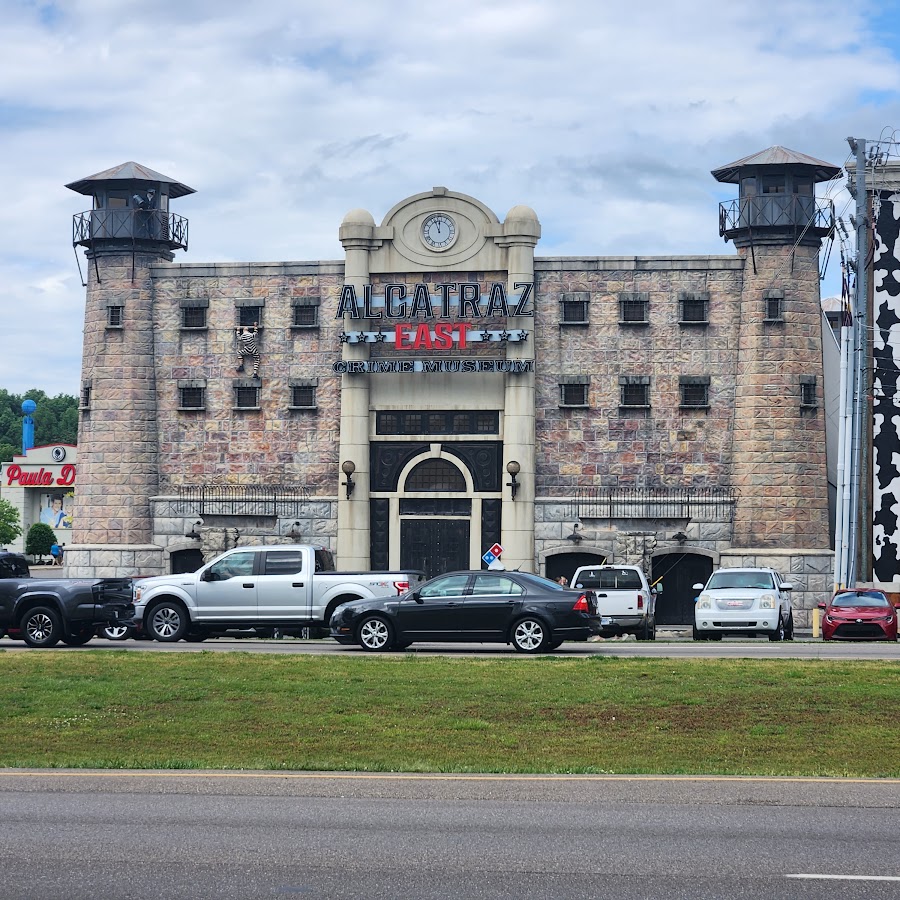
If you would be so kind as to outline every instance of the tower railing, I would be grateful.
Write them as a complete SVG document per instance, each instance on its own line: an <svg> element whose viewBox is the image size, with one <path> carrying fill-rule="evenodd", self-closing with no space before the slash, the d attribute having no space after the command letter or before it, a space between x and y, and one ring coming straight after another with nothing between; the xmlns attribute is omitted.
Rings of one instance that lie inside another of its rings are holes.
<svg viewBox="0 0 900 900"><path fill-rule="evenodd" d="M719 203L719 235L728 239L735 233L743 230L761 228L778 228L795 230L799 232L806 231L820 237L830 232L834 226L834 209L832 201L800 194L769 194L752 197L746 197Z"/></svg>
<svg viewBox="0 0 900 900"><path fill-rule="evenodd" d="M155 240L167 243L171 249L188 249L188 220L182 216L162 210L108 208L91 210L73 215L73 245L91 246L95 240Z"/></svg>

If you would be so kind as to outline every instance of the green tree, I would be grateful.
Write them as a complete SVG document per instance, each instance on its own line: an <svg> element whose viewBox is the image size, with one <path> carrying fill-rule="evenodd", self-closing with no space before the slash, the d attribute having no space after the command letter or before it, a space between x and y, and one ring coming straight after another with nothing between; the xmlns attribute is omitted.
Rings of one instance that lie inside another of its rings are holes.
<svg viewBox="0 0 900 900"><path fill-rule="evenodd" d="M56 541L56 537L53 529L49 525L39 522L31 526L27 534L25 549L26 554L34 556L39 561L44 556L50 554L50 548Z"/></svg>
<svg viewBox="0 0 900 900"><path fill-rule="evenodd" d="M12 504L5 500L0 499L0 546L5 545L10 543L23 533L19 518L19 512Z"/></svg>
<svg viewBox="0 0 900 900"><path fill-rule="evenodd" d="M0 440L0 463L12 461L14 455L18 454L22 448L5 443Z"/></svg>

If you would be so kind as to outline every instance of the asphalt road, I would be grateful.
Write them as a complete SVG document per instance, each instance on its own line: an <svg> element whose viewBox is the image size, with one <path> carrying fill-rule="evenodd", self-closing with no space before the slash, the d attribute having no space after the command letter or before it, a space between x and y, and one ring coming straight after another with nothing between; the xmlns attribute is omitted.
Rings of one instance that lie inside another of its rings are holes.
<svg viewBox="0 0 900 900"><path fill-rule="evenodd" d="M0 772L0 898L12 900L158 900L162 898L391 898L415 900L499 898L721 900L725 898L895 899L900 893L900 865L896 851L900 781L738 778L344 775L307 773L33 772Z"/></svg>
<svg viewBox="0 0 900 900"><path fill-rule="evenodd" d="M719 642L697 642L681 638L659 639L654 642L607 640L600 642L565 643L552 655L564 657L578 657L592 655L628 657L707 658L850 659L900 660L900 645L886 642L824 642L819 639L801 637L793 642L772 643L765 639L725 639ZM82 648L71 648L61 644L49 651L38 651L28 648L20 641L0 639L0 650L36 652L82 652L86 650L123 650L131 652L231 652L238 651L275 654L327 654L371 656L357 646L342 646L331 640L302 640L287 638L280 640L216 638L200 642L163 643L147 640L115 642L96 638ZM519 657L508 644L417 643L400 653L439 654L460 657Z"/></svg>

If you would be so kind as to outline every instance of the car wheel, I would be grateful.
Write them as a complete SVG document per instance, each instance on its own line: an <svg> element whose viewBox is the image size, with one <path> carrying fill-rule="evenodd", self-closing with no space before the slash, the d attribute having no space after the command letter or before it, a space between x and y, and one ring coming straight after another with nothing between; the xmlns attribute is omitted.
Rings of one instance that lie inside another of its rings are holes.
<svg viewBox="0 0 900 900"><path fill-rule="evenodd" d="M770 642L779 642L785 640L785 628L782 616L779 614L778 622L776 628L773 632L769 633L768 638Z"/></svg>
<svg viewBox="0 0 900 900"><path fill-rule="evenodd" d="M116 641L123 641L132 636L132 630L129 626L121 625L108 625L101 628L99 633L103 637L109 640Z"/></svg>
<svg viewBox="0 0 900 900"><path fill-rule="evenodd" d="M642 627L635 634L637 640L642 641L646 641L655 640L655 623L649 619L647 619Z"/></svg>
<svg viewBox="0 0 900 900"><path fill-rule="evenodd" d="M550 641L546 627L539 619L529 617L521 619L515 624L512 630L511 641L515 650L521 653L537 653L548 649Z"/></svg>
<svg viewBox="0 0 900 900"><path fill-rule="evenodd" d="M64 634L61 639L63 643L69 646L82 646L88 643L95 635L95 629L91 626L68 634Z"/></svg>
<svg viewBox="0 0 900 900"><path fill-rule="evenodd" d="M163 642L176 642L182 638L186 632L188 623L186 611L179 603L170 601L160 601L153 605L147 615L147 631L153 639Z"/></svg>
<svg viewBox="0 0 900 900"><path fill-rule="evenodd" d="M704 640L708 640L708 633L699 630L695 624L692 628L692 639L696 641Z"/></svg>
<svg viewBox="0 0 900 900"><path fill-rule="evenodd" d="M392 626L388 621L379 616L367 616L362 621L358 629L358 640L363 649L374 652L381 652L391 650L394 644L394 635Z"/></svg>
<svg viewBox="0 0 900 900"><path fill-rule="evenodd" d="M788 622L784 632L784 640L789 641L794 641L794 623L792 610L789 615Z"/></svg>
<svg viewBox="0 0 900 900"><path fill-rule="evenodd" d="M657 637L657 632L655 616L652 621L652 626L649 632L649 641L655 641Z"/></svg>
<svg viewBox="0 0 900 900"><path fill-rule="evenodd" d="M28 611L21 619L19 626L23 640L29 646L39 648L45 648L53 646L58 643L62 636L62 624L58 613L52 608L39 606Z"/></svg>

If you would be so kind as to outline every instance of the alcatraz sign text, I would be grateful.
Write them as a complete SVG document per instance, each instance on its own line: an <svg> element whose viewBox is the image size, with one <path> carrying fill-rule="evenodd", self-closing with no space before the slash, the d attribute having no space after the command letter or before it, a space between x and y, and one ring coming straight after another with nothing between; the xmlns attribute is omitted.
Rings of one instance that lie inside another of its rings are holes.
<svg viewBox="0 0 900 900"><path fill-rule="evenodd" d="M504 283L492 283L488 293L482 294L479 283L460 282L436 285L437 295L430 294L428 285L424 283L415 284L410 295L405 284L395 283L385 284L383 295L375 295L371 285L364 286L361 306L355 287L347 284L343 286L336 316L339 319L348 314L351 319L426 319L441 318L534 317L532 301L533 282L514 282L517 294L507 295Z"/></svg>

